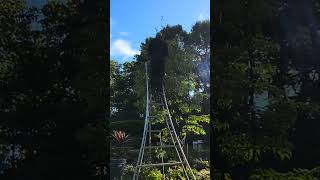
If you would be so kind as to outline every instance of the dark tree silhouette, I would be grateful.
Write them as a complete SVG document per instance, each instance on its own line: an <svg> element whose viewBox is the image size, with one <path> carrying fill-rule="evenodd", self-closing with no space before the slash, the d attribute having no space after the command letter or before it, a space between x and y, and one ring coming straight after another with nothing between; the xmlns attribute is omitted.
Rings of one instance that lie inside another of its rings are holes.
<svg viewBox="0 0 320 180"><path fill-rule="evenodd" d="M151 85L153 90L153 94L158 94L162 90L161 88L162 86L165 69L165 61L168 54L168 50L167 43L163 40L158 37L157 37L153 39L152 39L149 45L149 54L151 58Z"/></svg>

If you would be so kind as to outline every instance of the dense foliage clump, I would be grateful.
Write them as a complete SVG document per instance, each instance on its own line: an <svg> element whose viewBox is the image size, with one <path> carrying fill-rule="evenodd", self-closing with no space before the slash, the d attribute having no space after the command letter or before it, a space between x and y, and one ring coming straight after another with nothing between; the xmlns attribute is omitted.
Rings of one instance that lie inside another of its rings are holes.
<svg viewBox="0 0 320 180"><path fill-rule="evenodd" d="M214 55L212 80L214 84L212 90L213 132L211 140L214 148L212 152L214 171L218 179L318 179L316 173L310 173L312 168L319 166L320 157L317 152L320 146L314 145L313 140L319 139L320 133L312 127L319 125L319 97L317 93L319 81L319 62L315 63L315 59L319 59L319 37L315 31L319 26L320 19L318 15L319 1L286 1L258 0L256 1L239 1L217 2L216 7L213 32Z"/></svg>
<svg viewBox="0 0 320 180"><path fill-rule="evenodd" d="M165 70L165 64L168 53L168 47L165 41L164 41L159 38L155 38L150 40L149 47L148 52L149 50L149 54L151 61L151 73L150 71L151 86L153 90L153 93L156 94L162 93L161 91L162 87Z"/></svg>
<svg viewBox="0 0 320 180"><path fill-rule="evenodd" d="M106 54L107 20L104 10L107 6L105 1L82 1L70 0L65 2L57 1L48 1L41 9L29 8L23 0L7 0L0 3L0 137L0 179L53 179L94 179L102 175L101 169L106 168L107 149L107 131L105 118L107 99L107 75L108 69L104 59Z"/></svg>

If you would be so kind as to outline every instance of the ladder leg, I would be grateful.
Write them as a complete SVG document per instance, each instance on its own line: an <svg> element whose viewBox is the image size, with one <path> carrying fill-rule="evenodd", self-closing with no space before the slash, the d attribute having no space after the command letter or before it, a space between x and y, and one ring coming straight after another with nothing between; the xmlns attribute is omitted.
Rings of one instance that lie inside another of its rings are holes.
<svg viewBox="0 0 320 180"><path fill-rule="evenodd" d="M150 138L152 138L151 134L152 136L151 132L152 128L151 126L151 122L149 122L149 158L151 162L152 160L152 151L151 147L152 139ZM150 96L150 101L152 98L152 96ZM150 109L151 109L149 106L149 111L150 113Z"/></svg>
<svg viewBox="0 0 320 180"><path fill-rule="evenodd" d="M135 169L134 173L133 180L138 180L139 172L140 174L140 169L141 169L139 165L143 164L142 163L144 153L145 143L145 142L147 131L149 121L148 117L149 119L149 93L148 76L148 72L147 63L145 63L145 71L146 89L146 111L145 122L144 126L143 137L141 143L139 154L139 155Z"/></svg>
<svg viewBox="0 0 320 180"><path fill-rule="evenodd" d="M160 139L161 153L163 149L162 148L163 145L162 140L162 134L160 131ZM165 179L165 171L164 166L163 164L162 169L163 179ZM164 160L162 155L161 158L161 162L164 163Z"/></svg>
<svg viewBox="0 0 320 180"><path fill-rule="evenodd" d="M143 157L144 155L144 151L146 142L147 130L149 121L148 117L149 115L148 110L146 115L144 128L143 137L141 143L139 154L137 162L134 173L133 180L138 180L138 178L141 168L138 166L142 164Z"/></svg>
<svg viewBox="0 0 320 180"><path fill-rule="evenodd" d="M181 145L179 141L179 139L175 131L172 132L174 132L173 134L177 141L178 146L181 152L182 157L186 164L188 169L189 169L191 174L194 180L195 179L196 179L195 175L193 174L192 170L184 153ZM169 123L168 123L174 131L174 128L172 120L168 106L166 99L164 88L162 88L163 93L162 96L163 94L163 98L165 106L165 107L167 111L169 119Z"/></svg>
<svg viewBox="0 0 320 180"><path fill-rule="evenodd" d="M175 140L174 136L172 132L175 132L175 129L170 126L167 117L166 120L166 124L169 131L170 136L175 148L177 154L180 162L185 162L187 161L183 161L181 157L180 153L176 146L176 142L180 141L179 140ZM187 180L189 180L189 178L185 167L183 163L181 165L185 174L187 178ZM165 107L166 106L163 106L163 110L166 110ZM164 101L163 99L162 102Z"/></svg>
<svg viewBox="0 0 320 180"><path fill-rule="evenodd" d="M167 126L169 130L170 135L172 140L177 154L179 159L179 161L183 162L187 162L184 160L182 160L180 153L177 147L176 146L176 140L174 138L172 131L166 119ZM188 174L187 173L186 168L184 164L181 164L182 167L185 174L187 178L187 180L189 180Z"/></svg>

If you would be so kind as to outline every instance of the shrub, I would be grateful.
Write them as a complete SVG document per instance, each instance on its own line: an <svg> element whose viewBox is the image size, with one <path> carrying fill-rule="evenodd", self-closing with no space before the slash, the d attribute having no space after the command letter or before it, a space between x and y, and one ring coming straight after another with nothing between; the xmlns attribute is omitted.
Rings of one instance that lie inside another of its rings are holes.
<svg viewBox="0 0 320 180"><path fill-rule="evenodd" d="M160 170L156 169L146 169L146 170L142 172L142 177L140 178L147 180L162 180L163 175L162 174Z"/></svg>
<svg viewBox="0 0 320 180"><path fill-rule="evenodd" d="M134 166L130 164L129 164L125 166L123 171L123 175L126 177L132 177L134 173Z"/></svg>
<svg viewBox="0 0 320 180"><path fill-rule="evenodd" d="M250 177L249 179L252 180L256 180L260 179L265 180L288 180L286 179L295 180L315 180L319 178L315 177L315 173L317 169L316 168L312 170L304 169L294 169L291 171L284 173L278 172L272 169L259 169L254 172Z"/></svg>
<svg viewBox="0 0 320 180"><path fill-rule="evenodd" d="M125 147L124 149L125 142L126 144L129 140L129 135L127 134L123 131L113 131L112 135L111 136L113 137L113 141L120 149L118 151L118 156L120 157L124 156L125 152Z"/></svg>
<svg viewBox="0 0 320 180"><path fill-rule="evenodd" d="M193 167L198 170L200 170L210 168L209 161L205 161L200 158L201 159L195 159L193 162Z"/></svg>
<svg viewBox="0 0 320 180"><path fill-rule="evenodd" d="M113 131L112 137L115 138L112 140L118 144L122 144L128 141L129 140L128 136L129 138L129 135L122 131Z"/></svg>
<svg viewBox="0 0 320 180"><path fill-rule="evenodd" d="M170 168L168 169L167 178L169 178L171 180L175 180L177 179L184 180L186 179L184 174L183 170L184 169L180 166L175 168Z"/></svg>
<svg viewBox="0 0 320 180"><path fill-rule="evenodd" d="M169 178L169 180L174 180L178 179L181 180L185 180L186 178L185 174L184 173L183 168L180 166L178 166L174 168L170 168L169 167L168 172L166 175L167 178ZM193 174L196 176L198 176L198 174L197 170L193 169L192 170ZM190 171L187 171L188 176L189 178L193 176L192 175Z"/></svg>
<svg viewBox="0 0 320 180"><path fill-rule="evenodd" d="M201 170L197 172L196 177L197 175L197 180L210 180L210 173L209 169L201 169Z"/></svg>

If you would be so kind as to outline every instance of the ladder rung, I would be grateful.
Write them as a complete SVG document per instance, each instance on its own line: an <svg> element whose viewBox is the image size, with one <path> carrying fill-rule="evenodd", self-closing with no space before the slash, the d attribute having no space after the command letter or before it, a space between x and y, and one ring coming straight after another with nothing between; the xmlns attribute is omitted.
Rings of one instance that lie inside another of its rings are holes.
<svg viewBox="0 0 320 180"><path fill-rule="evenodd" d="M163 132L163 130L159 130L153 129L152 130L148 130L148 131L155 132ZM172 130L171 132L173 132Z"/></svg>
<svg viewBox="0 0 320 180"><path fill-rule="evenodd" d="M175 165L186 164L182 162L173 162L171 163L164 163L150 164L139 165L139 167L148 167L163 166L170 166Z"/></svg>
<svg viewBox="0 0 320 180"><path fill-rule="evenodd" d="M162 148L166 148L175 147L174 145L163 145ZM154 148L161 148L161 146L147 146L144 148L151 148L149 147Z"/></svg>
<svg viewBox="0 0 320 180"><path fill-rule="evenodd" d="M149 104L153 105L164 106L165 104L164 103L152 102Z"/></svg>
<svg viewBox="0 0 320 180"><path fill-rule="evenodd" d="M148 132L162 132L162 130L148 130Z"/></svg>
<svg viewBox="0 0 320 180"><path fill-rule="evenodd" d="M165 132L162 130L147 130L147 132L156 132L154 133L158 132L156 133ZM172 131L171 131L172 133L174 132Z"/></svg>

